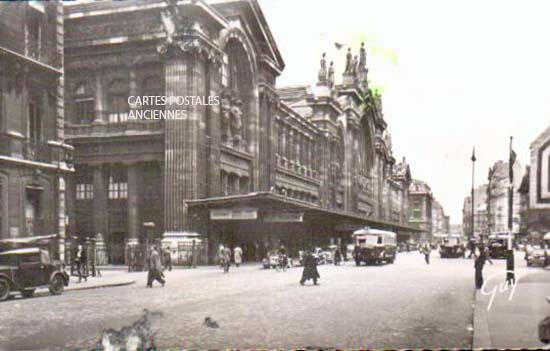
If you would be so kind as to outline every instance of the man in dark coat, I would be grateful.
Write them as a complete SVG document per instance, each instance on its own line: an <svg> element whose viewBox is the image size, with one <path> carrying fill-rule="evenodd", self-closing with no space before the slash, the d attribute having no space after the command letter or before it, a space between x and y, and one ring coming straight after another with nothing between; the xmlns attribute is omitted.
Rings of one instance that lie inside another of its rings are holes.
<svg viewBox="0 0 550 351"><path fill-rule="evenodd" d="M152 284L155 279L163 285L164 287L165 281L163 278L161 257L155 246L153 246L150 253L149 262L149 268L147 280L147 287L152 288Z"/></svg>
<svg viewBox="0 0 550 351"><path fill-rule="evenodd" d="M337 247L334 254L334 265L339 265L342 259L342 257L341 253L340 248Z"/></svg>
<svg viewBox="0 0 550 351"><path fill-rule="evenodd" d="M321 277L320 276L317 269L317 262L315 258L311 253L310 251L307 251L304 260L304 268L300 282L301 285L304 285L305 281L312 279L314 283L314 285L318 285L316 280Z"/></svg>
<svg viewBox="0 0 550 351"><path fill-rule="evenodd" d="M489 261L490 265L493 262L487 257L487 253L486 250L481 247L480 246L480 251L479 255L475 260L474 269L475 267L475 279L476 289L481 289L483 285L483 278L482 271L484 267L486 261Z"/></svg>
<svg viewBox="0 0 550 351"><path fill-rule="evenodd" d="M170 271L172 270L171 255L171 251L170 247L168 247L162 251L163 253L163 255L164 269Z"/></svg>

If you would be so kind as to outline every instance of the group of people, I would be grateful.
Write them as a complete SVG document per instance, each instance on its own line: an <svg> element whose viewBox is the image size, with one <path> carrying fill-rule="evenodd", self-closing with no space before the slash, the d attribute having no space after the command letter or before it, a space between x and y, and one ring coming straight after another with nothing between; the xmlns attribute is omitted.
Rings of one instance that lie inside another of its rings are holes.
<svg viewBox="0 0 550 351"><path fill-rule="evenodd" d="M232 251L228 245L220 245L218 253L218 257L220 266L224 271L224 273L229 273L229 269L231 265L231 258L233 255L233 261L237 268L242 264L243 251L240 246L236 246Z"/></svg>

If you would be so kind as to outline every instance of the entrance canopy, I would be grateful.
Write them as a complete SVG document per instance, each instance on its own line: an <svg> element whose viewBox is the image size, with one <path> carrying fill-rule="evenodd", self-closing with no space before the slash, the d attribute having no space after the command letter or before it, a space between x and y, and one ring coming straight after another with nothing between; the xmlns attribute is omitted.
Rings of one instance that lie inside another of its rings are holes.
<svg viewBox="0 0 550 351"><path fill-rule="evenodd" d="M306 222L333 226L336 231L354 231L367 226L374 228L391 231L401 234L422 232L420 229L394 222L385 221L347 212L321 208L317 205L268 192L258 192L248 194L218 197L186 201L189 211L198 210L209 210L209 220L214 221L257 220L267 223L277 223Z"/></svg>

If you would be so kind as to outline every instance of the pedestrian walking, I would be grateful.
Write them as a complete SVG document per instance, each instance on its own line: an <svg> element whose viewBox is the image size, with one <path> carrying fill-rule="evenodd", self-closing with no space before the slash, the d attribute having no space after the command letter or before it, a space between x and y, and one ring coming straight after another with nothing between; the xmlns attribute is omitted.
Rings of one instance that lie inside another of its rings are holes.
<svg viewBox="0 0 550 351"><path fill-rule="evenodd" d="M78 283L82 282L82 278L84 278L85 283L87 281L86 260L86 253L82 245L78 245L77 248L75 255L75 262L79 279Z"/></svg>
<svg viewBox="0 0 550 351"><path fill-rule="evenodd" d="M475 260L476 257L477 259L476 252L476 245L474 241L472 240L470 240L469 244L469 248L470 252L468 256L468 258L471 258L473 254Z"/></svg>
<svg viewBox="0 0 550 351"><path fill-rule="evenodd" d="M196 242L193 238L192 244L191 257L189 264L190 267L192 268L196 268L197 260L197 251Z"/></svg>
<svg viewBox="0 0 550 351"><path fill-rule="evenodd" d="M219 245L218 254L218 258L220 266L220 268L224 268L224 245L222 244Z"/></svg>
<svg viewBox="0 0 550 351"><path fill-rule="evenodd" d="M147 287L152 288L152 284L155 279L163 286L165 285L165 280L163 276L161 258L159 253L157 250L156 246L153 246L150 251L149 262L148 261L149 267L147 281Z"/></svg>
<svg viewBox="0 0 550 351"><path fill-rule="evenodd" d="M281 245L278 251L279 261L279 267L277 268L282 268L285 272L288 265L288 258L286 249L284 245Z"/></svg>
<svg viewBox="0 0 550 351"><path fill-rule="evenodd" d="M168 247L164 250L163 251L163 255L164 269L170 271L172 270L171 257L170 247Z"/></svg>
<svg viewBox="0 0 550 351"><path fill-rule="evenodd" d="M231 263L231 249L226 245L222 251L222 259L223 263L224 273L228 273Z"/></svg>
<svg viewBox="0 0 550 351"><path fill-rule="evenodd" d="M428 266L430 263L431 247L429 244L425 244L422 250L422 252L424 255L425 261Z"/></svg>
<svg viewBox="0 0 550 351"><path fill-rule="evenodd" d="M480 248L480 252L476 259L474 264L475 272L475 281L476 289L481 289L483 285L483 277L482 272L486 261L488 261L492 266L492 262L488 256L486 250L484 250L481 246Z"/></svg>
<svg viewBox="0 0 550 351"><path fill-rule="evenodd" d="M340 265L340 263L342 259L342 255L340 250L341 249L337 247L334 254L334 265Z"/></svg>
<svg viewBox="0 0 550 351"><path fill-rule="evenodd" d="M300 283L302 286L307 280L312 279L314 283L314 285L318 285L317 281L320 277L317 268L317 262L315 258L312 254L308 249L305 254L304 263L304 267Z"/></svg>
<svg viewBox="0 0 550 351"><path fill-rule="evenodd" d="M243 250L239 247L241 246L236 246L234 250L233 249L234 261L237 268L238 268L242 262L242 260Z"/></svg>

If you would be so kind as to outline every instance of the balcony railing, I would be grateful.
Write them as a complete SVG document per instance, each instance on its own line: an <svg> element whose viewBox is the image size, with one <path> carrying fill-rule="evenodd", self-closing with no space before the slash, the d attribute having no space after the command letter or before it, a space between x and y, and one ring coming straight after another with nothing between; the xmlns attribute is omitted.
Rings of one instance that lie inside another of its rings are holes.
<svg viewBox="0 0 550 351"><path fill-rule="evenodd" d="M27 141L23 142L24 158L31 161L49 163L52 161L52 150L50 146L46 143L41 141Z"/></svg>
<svg viewBox="0 0 550 351"><path fill-rule="evenodd" d="M74 138L94 136L105 136L126 135L130 135L133 133L148 134L146 133L157 134L164 131L164 124L162 120L152 121L128 120L129 121L115 123L85 124L66 124L66 134L68 138Z"/></svg>
<svg viewBox="0 0 550 351"><path fill-rule="evenodd" d="M0 156L4 156L16 159L58 165L59 162L71 163L71 151L65 149L61 143L42 141L31 141L20 135L0 134Z"/></svg>

